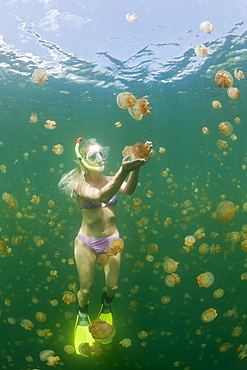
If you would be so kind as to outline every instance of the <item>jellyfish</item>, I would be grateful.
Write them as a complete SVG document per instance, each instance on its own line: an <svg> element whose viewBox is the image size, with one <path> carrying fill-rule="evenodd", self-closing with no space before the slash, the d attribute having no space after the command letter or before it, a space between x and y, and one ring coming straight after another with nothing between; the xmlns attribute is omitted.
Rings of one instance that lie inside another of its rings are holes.
<svg viewBox="0 0 247 370"><path fill-rule="evenodd" d="M164 304L168 304L171 300L170 296L166 295L161 297L161 302Z"/></svg>
<svg viewBox="0 0 247 370"><path fill-rule="evenodd" d="M235 327L234 327L231 333L231 336L235 337L239 337L242 333L243 331L242 327L237 326Z"/></svg>
<svg viewBox="0 0 247 370"><path fill-rule="evenodd" d="M132 160L137 159L143 159L147 160L149 158L150 154L149 146L148 143L142 144L144 143L138 142L131 146L127 146L123 149L122 153L123 157L125 157L129 155L131 156Z"/></svg>
<svg viewBox="0 0 247 370"><path fill-rule="evenodd" d="M212 102L212 107L216 109L221 109L222 107L222 105L219 101L215 100Z"/></svg>
<svg viewBox="0 0 247 370"><path fill-rule="evenodd" d="M52 130L56 128L56 123L55 121L47 120L46 119L46 123L44 125L45 128L51 130Z"/></svg>
<svg viewBox="0 0 247 370"><path fill-rule="evenodd" d="M174 260L170 258L169 258L167 259L166 259L163 265L163 267L164 271L168 273L172 273L176 271L178 267L179 262L177 262Z"/></svg>
<svg viewBox="0 0 247 370"><path fill-rule="evenodd" d="M64 349L64 351L68 354L73 354L74 352L74 347L71 345L65 345L63 349Z"/></svg>
<svg viewBox="0 0 247 370"><path fill-rule="evenodd" d="M216 209L216 212L217 216L221 222L228 222L232 220L235 214L235 208L234 204L230 201L225 200L225 201L220 202Z"/></svg>
<svg viewBox="0 0 247 370"><path fill-rule="evenodd" d="M55 355L55 352L51 350L44 350L40 352L39 356L41 361L46 362L48 363L45 363L49 366L55 366L60 360L61 359L57 356L53 356Z"/></svg>
<svg viewBox="0 0 247 370"><path fill-rule="evenodd" d="M36 113L32 113L29 119L29 122L32 123L36 123L38 120L37 114Z"/></svg>
<svg viewBox="0 0 247 370"><path fill-rule="evenodd" d="M109 247L111 254L116 255L121 252L124 248L124 243L122 239L120 238L116 238L118 239L115 239L111 242Z"/></svg>
<svg viewBox="0 0 247 370"><path fill-rule="evenodd" d="M234 77L238 80L243 79L244 78L244 74L243 71L235 69L234 72Z"/></svg>
<svg viewBox="0 0 247 370"><path fill-rule="evenodd" d="M36 69L33 73L31 77L32 82L40 84L44 83L48 77L48 73L43 69Z"/></svg>
<svg viewBox="0 0 247 370"><path fill-rule="evenodd" d="M208 51L207 47L205 45L201 44L199 45L197 45L194 50L197 56L204 57L209 55L210 53Z"/></svg>
<svg viewBox="0 0 247 370"><path fill-rule="evenodd" d="M200 239L205 237L205 235L204 228L200 228L196 230L193 235L196 241Z"/></svg>
<svg viewBox="0 0 247 370"><path fill-rule="evenodd" d="M201 23L200 26L200 30L201 30L206 33L210 34L214 29L215 28L211 22L209 21L205 21Z"/></svg>
<svg viewBox="0 0 247 370"><path fill-rule="evenodd" d="M245 239L241 244L241 249L245 252L247 252L247 239Z"/></svg>
<svg viewBox="0 0 247 370"><path fill-rule="evenodd" d="M214 282L214 275L210 272L206 272L201 274L197 277L197 279L199 287L203 287L207 288L211 286Z"/></svg>
<svg viewBox="0 0 247 370"><path fill-rule="evenodd" d="M185 246L192 247L195 242L196 241L193 235L187 235L184 240L184 241Z"/></svg>
<svg viewBox="0 0 247 370"><path fill-rule="evenodd" d="M167 275L165 279L165 284L169 287L173 287L174 285L179 283L181 279L180 278L177 274L173 273L171 275Z"/></svg>
<svg viewBox="0 0 247 370"><path fill-rule="evenodd" d="M227 94L229 98L234 99L239 99L240 95L240 90L237 88L233 87L229 87L227 90Z"/></svg>
<svg viewBox="0 0 247 370"><path fill-rule="evenodd" d="M149 254L155 254L157 253L159 249L157 244L153 243L150 243L147 248Z"/></svg>
<svg viewBox="0 0 247 370"><path fill-rule="evenodd" d="M135 209L137 208L141 208L140 207L142 203L142 200L139 198L134 198L133 201L133 205Z"/></svg>
<svg viewBox="0 0 247 370"><path fill-rule="evenodd" d="M93 343L93 345L91 346L87 343L83 343L79 345L78 349L80 353L84 356L88 357L97 356L103 353L102 349L100 347L99 343Z"/></svg>
<svg viewBox="0 0 247 370"><path fill-rule="evenodd" d="M218 299L222 297L223 297L224 293L224 290L220 288L216 289L213 293L213 297Z"/></svg>
<svg viewBox="0 0 247 370"><path fill-rule="evenodd" d="M202 129L202 133L205 135L209 134L209 130L208 127L203 127Z"/></svg>
<svg viewBox="0 0 247 370"><path fill-rule="evenodd" d="M221 70L217 72L215 76L215 81L217 85L221 88L227 88L231 87L233 83L233 79L232 75L228 72L224 70Z"/></svg>
<svg viewBox="0 0 247 370"><path fill-rule="evenodd" d="M0 256L5 256L7 252L7 246L4 241L0 240Z"/></svg>
<svg viewBox="0 0 247 370"><path fill-rule="evenodd" d="M206 323L213 321L217 316L218 314L216 310L212 308L210 308L206 310L201 314L201 320Z"/></svg>
<svg viewBox="0 0 247 370"><path fill-rule="evenodd" d="M229 239L230 239L232 243L236 243L241 239L241 235L240 232L234 231L230 233L229 234Z"/></svg>
<svg viewBox="0 0 247 370"><path fill-rule="evenodd" d="M37 321L41 322L45 322L47 318L45 314L42 312L36 312L35 317Z"/></svg>
<svg viewBox="0 0 247 370"><path fill-rule="evenodd" d="M138 338L141 339L146 339L147 338L149 334L145 331L143 330L144 331L140 331L138 334Z"/></svg>
<svg viewBox="0 0 247 370"><path fill-rule="evenodd" d="M107 323L103 320L97 319L95 320L93 320L91 325L88 327L89 331L92 335L95 340L103 343L106 342L110 343L115 335L116 332L115 327Z"/></svg>
<svg viewBox="0 0 247 370"><path fill-rule="evenodd" d="M216 143L216 146L220 149L224 149L228 147L228 143L226 141L222 140L218 140Z"/></svg>
<svg viewBox="0 0 247 370"><path fill-rule="evenodd" d="M131 23L132 23L136 20L139 20L138 17L135 13L129 14L130 13L126 14L126 20Z"/></svg>
<svg viewBox="0 0 247 370"><path fill-rule="evenodd" d="M102 264L102 266L106 266L107 265L109 261L109 257L108 255L103 253L103 255L102 253L98 259L98 262Z"/></svg>
<svg viewBox="0 0 247 370"><path fill-rule="evenodd" d="M227 351L231 346L230 343L222 343L219 348L219 352L223 352L222 353Z"/></svg>
<svg viewBox="0 0 247 370"><path fill-rule="evenodd" d="M199 252L200 254L205 255L209 253L209 249L210 249L209 245L206 243L202 243L199 247Z"/></svg>
<svg viewBox="0 0 247 370"><path fill-rule="evenodd" d="M26 330L31 330L34 326L33 322L30 320L26 319L22 319L20 325Z"/></svg>
<svg viewBox="0 0 247 370"><path fill-rule="evenodd" d="M122 109L126 109L130 108L134 106L137 100L136 99L134 95L133 95L129 92L123 92L117 95L117 102L118 106Z"/></svg>
<svg viewBox="0 0 247 370"><path fill-rule="evenodd" d="M132 344L132 343L131 339L127 338L125 338L118 343L120 344L124 347L127 348L131 346Z"/></svg>
<svg viewBox="0 0 247 370"><path fill-rule="evenodd" d="M149 102L145 99L139 99L135 104L133 107L129 108L128 109L129 114L135 119L138 120L142 120L142 117L151 113L150 110L152 108L148 107Z"/></svg>
<svg viewBox="0 0 247 370"><path fill-rule="evenodd" d="M76 297L75 297L74 293L73 293L69 291L64 291L63 294L62 300L68 305L76 301Z"/></svg>
<svg viewBox="0 0 247 370"><path fill-rule="evenodd" d="M58 145L54 145L52 150L55 154L60 155L63 153L64 149L62 145L60 144L56 144Z"/></svg>

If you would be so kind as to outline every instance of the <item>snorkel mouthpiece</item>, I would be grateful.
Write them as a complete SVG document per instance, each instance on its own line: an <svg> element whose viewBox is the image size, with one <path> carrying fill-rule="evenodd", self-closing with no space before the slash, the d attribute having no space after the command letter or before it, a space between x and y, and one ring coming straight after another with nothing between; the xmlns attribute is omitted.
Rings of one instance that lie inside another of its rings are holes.
<svg viewBox="0 0 247 370"><path fill-rule="evenodd" d="M92 171L101 172L104 170L104 163L102 166L96 167L92 166L84 159L80 153L79 146L80 148L80 144L83 138L81 137L80 137L76 140L75 149L75 153L77 157L83 166L87 169Z"/></svg>

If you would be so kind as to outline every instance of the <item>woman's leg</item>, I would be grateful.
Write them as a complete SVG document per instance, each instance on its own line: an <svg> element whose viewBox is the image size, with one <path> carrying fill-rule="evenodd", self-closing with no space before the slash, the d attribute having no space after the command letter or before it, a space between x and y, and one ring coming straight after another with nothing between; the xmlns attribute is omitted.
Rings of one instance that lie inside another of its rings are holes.
<svg viewBox="0 0 247 370"><path fill-rule="evenodd" d="M78 300L80 308L84 308L88 302L93 289L94 283L94 276L95 270L96 256L94 252L90 248L84 244L76 237L74 245L74 252L78 273L80 285L80 288L77 295Z"/></svg>
<svg viewBox="0 0 247 370"><path fill-rule="evenodd" d="M109 263L105 266L104 270L105 274L106 290L106 293L109 298L113 298L117 289L118 289L118 284L120 273L120 269L121 253L117 254L119 255L109 257Z"/></svg>

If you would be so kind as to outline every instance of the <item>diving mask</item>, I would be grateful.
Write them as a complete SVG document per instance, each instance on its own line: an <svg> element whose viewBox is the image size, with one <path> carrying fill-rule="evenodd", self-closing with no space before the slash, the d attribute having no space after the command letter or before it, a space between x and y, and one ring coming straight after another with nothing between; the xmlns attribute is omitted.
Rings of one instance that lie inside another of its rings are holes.
<svg viewBox="0 0 247 370"><path fill-rule="evenodd" d="M92 145L89 149L86 154L86 156L82 156L80 152L79 148L82 138L78 138L76 142L75 148L75 152L77 157L85 168L92 171L102 172L104 169L104 165L103 161L108 158L108 150L105 148L101 147L97 148L97 147ZM94 165L98 163L102 165L96 166Z"/></svg>

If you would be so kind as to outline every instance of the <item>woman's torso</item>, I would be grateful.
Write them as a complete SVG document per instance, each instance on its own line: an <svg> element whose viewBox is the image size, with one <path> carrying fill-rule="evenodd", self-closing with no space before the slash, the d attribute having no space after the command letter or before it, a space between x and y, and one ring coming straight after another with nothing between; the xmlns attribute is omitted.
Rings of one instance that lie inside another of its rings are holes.
<svg viewBox="0 0 247 370"><path fill-rule="evenodd" d="M83 236L90 237L98 238L110 236L115 234L118 232L116 224L116 205L117 199L114 195L106 204L104 203L96 202L87 200L79 195L77 198L78 205L81 210L82 214L82 223L80 228L80 232Z"/></svg>

